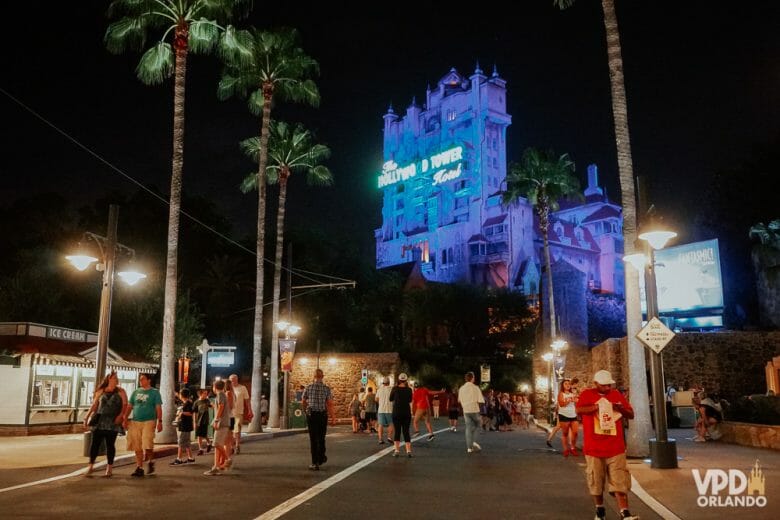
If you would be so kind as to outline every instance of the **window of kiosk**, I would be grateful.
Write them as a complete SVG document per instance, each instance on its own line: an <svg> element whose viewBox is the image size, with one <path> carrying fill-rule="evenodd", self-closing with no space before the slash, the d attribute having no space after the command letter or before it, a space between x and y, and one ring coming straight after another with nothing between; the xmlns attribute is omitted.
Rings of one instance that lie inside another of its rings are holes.
<svg viewBox="0 0 780 520"><path fill-rule="evenodd" d="M70 406L71 402L73 367L50 365L37 365L35 371L35 376L32 395L32 407L55 407Z"/></svg>

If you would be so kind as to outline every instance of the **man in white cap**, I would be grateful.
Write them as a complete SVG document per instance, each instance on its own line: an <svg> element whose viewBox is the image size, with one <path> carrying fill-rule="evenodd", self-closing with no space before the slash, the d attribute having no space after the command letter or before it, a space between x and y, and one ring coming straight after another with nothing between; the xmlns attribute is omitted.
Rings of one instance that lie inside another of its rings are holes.
<svg viewBox="0 0 780 520"><path fill-rule="evenodd" d="M393 428L392 421L392 404L389 399L391 391L390 380L388 376L382 378L382 385L376 390L376 398L378 405L378 416L377 416L379 444L385 444L385 428L387 428L386 439L388 443L392 443Z"/></svg>
<svg viewBox="0 0 780 520"><path fill-rule="evenodd" d="M595 520L604 519L606 515L603 498L604 490L615 496L623 519L638 519L629 512L627 495L631 486L631 478L627 466L622 418L633 419L634 411L624 396L612 387L615 383L609 371L601 370L593 375L594 388L584 390L579 396L576 406L576 413L582 416L584 438L583 449L586 460L586 478L589 491L593 498L596 508Z"/></svg>

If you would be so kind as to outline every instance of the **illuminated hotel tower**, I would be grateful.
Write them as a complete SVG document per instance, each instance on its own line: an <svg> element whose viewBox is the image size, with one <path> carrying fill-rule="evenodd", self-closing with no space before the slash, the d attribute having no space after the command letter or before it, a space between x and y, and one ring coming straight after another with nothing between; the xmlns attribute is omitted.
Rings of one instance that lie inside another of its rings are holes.
<svg viewBox="0 0 780 520"><path fill-rule="evenodd" d="M473 74L466 78L453 69L438 81L435 89L427 88L425 105L421 107L413 100L402 117L390 108L384 116L384 149L382 169L377 178L377 187L383 191L382 224L375 232L377 269L418 261L421 273L427 280L441 282L462 282L521 290L528 296L537 295L540 272L539 263L541 243L536 234L532 208L524 198L509 206L502 205L501 198L506 186L506 132L512 118L506 111L506 83L495 70L488 78L477 65ZM550 236L553 259L565 261L581 272L591 289L600 289L606 273L606 291L622 293L622 284L616 288L615 263L621 264L617 251L622 252L621 208L609 202L599 186L595 164L588 168L588 187L585 191L586 204L565 208L553 216ZM600 257L602 248L613 253L606 259Z"/></svg>

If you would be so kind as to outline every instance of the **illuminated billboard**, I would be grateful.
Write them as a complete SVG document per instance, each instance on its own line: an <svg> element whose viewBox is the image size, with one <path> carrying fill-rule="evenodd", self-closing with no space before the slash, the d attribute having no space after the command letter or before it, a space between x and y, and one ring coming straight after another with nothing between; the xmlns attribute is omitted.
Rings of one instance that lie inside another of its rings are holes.
<svg viewBox="0 0 780 520"><path fill-rule="evenodd" d="M666 248L655 252L659 315L674 317L676 325L682 328L691 328L711 326L723 326L721 317L724 304L720 261L718 243L717 239ZM644 296L644 280L640 276L640 287L642 294L642 310L646 313L646 304Z"/></svg>
<svg viewBox="0 0 780 520"><path fill-rule="evenodd" d="M215 367L231 367L234 363L234 351L209 351L207 360L208 366Z"/></svg>

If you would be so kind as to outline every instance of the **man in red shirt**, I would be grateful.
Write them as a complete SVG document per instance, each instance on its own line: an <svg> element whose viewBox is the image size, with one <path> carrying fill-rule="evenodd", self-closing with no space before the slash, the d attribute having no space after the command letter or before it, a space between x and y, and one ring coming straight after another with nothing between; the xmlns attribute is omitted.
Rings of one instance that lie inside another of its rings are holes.
<svg viewBox="0 0 780 520"><path fill-rule="evenodd" d="M582 416L584 438L583 449L586 459L586 479L590 493L593 497L596 508L596 519L604 519L606 515L603 499L604 487L610 494L615 496L623 519L637 519L629 512L627 494L631 486L631 478L627 466L623 428L621 417L633 419L634 411L623 395L611 386L615 383L609 371L601 370L593 374L594 388L584 390L579 396L576 406L576 413Z"/></svg>
<svg viewBox="0 0 780 520"><path fill-rule="evenodd" d="M413 426L415 436L419 435L418 422L420 419L424 418L426 428L428 432L428 441L434 440L434 436L430 419L430 408L429 397L441 394L444 391L433 392L422 386L417 381L414 385L415 389L413 393L413 405L414 409Z"/></svg>

